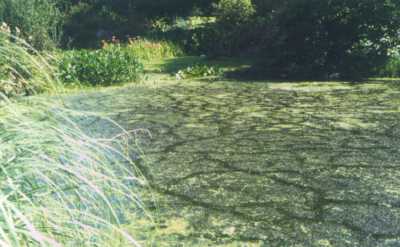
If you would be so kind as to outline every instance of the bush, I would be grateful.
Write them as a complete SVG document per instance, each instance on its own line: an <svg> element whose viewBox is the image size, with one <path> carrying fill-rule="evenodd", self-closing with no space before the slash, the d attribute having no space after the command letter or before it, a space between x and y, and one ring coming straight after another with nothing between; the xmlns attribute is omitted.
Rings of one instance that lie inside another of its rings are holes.
<svg viewBox="0 0 400 247"><path fill-rule="evenodd" d="M389 60L384 66L379 69L377 75L381 77L390 77L394 78L396 77L400 77L400 57L398 56L394 56L389 59Z"/></svg>
<svg viewBox="0 0 400 247"><path fill-rule="evenodd" d="M206 54L212 57L219 56L237 56L251 51L260 38L259 30L255 27L257 26L254 20L256 11L255 7L250 0L220 0L218 3L213 5L215 19L212 21L206 22L196 29L185 32L190 34L189 39L186 38L186 46L190 51L194 51L195 53Z"/></svg>
<svg viewBox="0 0 400 247"><path fill-rule="evenodd" d="M255 8L251 0L221 0L213 6L215 7L214 13L217 18L218 22L225 24L225 25L236 26L239 24L246 22L255 14Z"/></svg>
<svg viewBox="0 0 400 247"><path fill-rule="evenodd" d="M110 44L98 50L75 50L62 53L59 63L59 75L62 81L69 83L73 82L88 83L92 85L110 85L114 83L123 82L138 81L144 69L143 65L139 60L136 55L126 48L118 44Z"/></svg>

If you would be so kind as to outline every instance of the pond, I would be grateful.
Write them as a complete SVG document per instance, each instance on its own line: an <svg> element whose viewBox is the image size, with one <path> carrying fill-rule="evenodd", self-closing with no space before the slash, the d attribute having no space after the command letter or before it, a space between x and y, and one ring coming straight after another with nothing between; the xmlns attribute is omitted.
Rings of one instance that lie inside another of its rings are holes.
<svg viewBox="0 0 400 247"><path fill-rule="evenodd" d="M219 81L185 81L175 82L171 81L152 85L129 86L119 89L96 91L68 97L76 108L104 113L127 129L148 129L152 135L143 133L139 139L139 145L144 149L147 164L143 169L152 185L157 202L156 219L164 230L158 238L159 246L369 246L400 246L400 88L393 83L373 82L360 84L338 83L275 83Z"/></svg>

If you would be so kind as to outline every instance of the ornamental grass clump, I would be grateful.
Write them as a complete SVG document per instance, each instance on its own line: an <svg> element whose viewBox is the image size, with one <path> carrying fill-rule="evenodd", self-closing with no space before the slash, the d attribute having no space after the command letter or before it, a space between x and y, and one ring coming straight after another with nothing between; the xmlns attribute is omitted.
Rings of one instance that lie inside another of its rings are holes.
<svg viewBox="0 0 400 247"><path fill-rule="evenodd" d="M4 22L0 27L0 93L8 97L13 96L19 96L30 95L46 91L57 91L61 89L61 84L53 77L53 69L48 63L45 53L39 53L24 40L19 37L20 31L18 28L12 29Z"/></svg>
<svg viewBox="0 0 400 247"><path fill-rule="evenodd" d="M140 202L135 193L138 187L145 184L130 157L133 151L128 145L130 136L128 132L121 130L121 134L100 139L88 135L86 130L81 128L81 122L93 120L94 116L66 109L57 97L41 96L15 99L11 99L1 91L0 110L0 246L20 247L33 246L110 246L110 242L118 246L141 246L134 238L123 231L121 225L138 210L142 211ZM29 47L20 42L12 41L13 37L9 36L9 42L0 42L0 60L3 61L8 71L30 72L25 74L17 73L27 85L47 85L41 89L48 90L57 88L57 78L51 74L53 70L43 57L31 56L32 52ZM42 84L37 84L37 78L42 78ZM20 57L29 59L19 61Z"/></svg>

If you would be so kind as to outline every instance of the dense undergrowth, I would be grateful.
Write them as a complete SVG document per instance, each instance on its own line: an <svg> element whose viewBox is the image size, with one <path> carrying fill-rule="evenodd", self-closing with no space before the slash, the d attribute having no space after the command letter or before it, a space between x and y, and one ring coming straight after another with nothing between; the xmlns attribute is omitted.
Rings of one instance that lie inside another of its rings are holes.
<svg viewBox="0 0 400 247"><path fill-rule="evenodd" d="M400 57L398 56L394 56L389 59L389 60L385 65L378 69L378 71L377 75L381 77L387 77L396 78L400 77Z"/></svg>
<svg viewBox="0 0 400 247"><path fill-rule="evenodd" d="M59 74L62 81L66 83L80 82L84 83L88 83L92 85L109 85L120 82L138 81L143 71L143 65L135 55L119 45L112 45L95 51L85 50L68 51L63 53L59 62Z"/></svg>
<svg viewBox="0 0 400 247"><path fill-rule="evenodd" d="M88 121L96 116L69 110L55 97L31 97L18 100L8 97L41 92L48 92L57 95L61 87L50 64L45 57L41 56L23 41L1 31L0 56L1 65L0 112L0 246L115 246L140 245L133 237L123 231L120 226L126 219L128 213L132 214L141 206L135 192L136 188L145 183L140 177L134 163L130 158L132 150L129 144L130 137L129 133L111 124L118 134L117 136L105 136L101 139L90 136L85 129L80 128L80 121Z"/></svg>
<svg viewBox="0 0 400 247"><path fill-rule="evenodd" d="M154 60L177 57L184 54L181 48L171 42L163 41L153 41L140 38L131 39L123 45L118 39L114 38L109 42L103 40L101 49L93 50L74 50L61 52L59 55L58 68L58 73L60 78L63 82L68 84L75 83L94 85L108 86L116 83L127 82L139 82L144 72L144 63Z"/></svg>

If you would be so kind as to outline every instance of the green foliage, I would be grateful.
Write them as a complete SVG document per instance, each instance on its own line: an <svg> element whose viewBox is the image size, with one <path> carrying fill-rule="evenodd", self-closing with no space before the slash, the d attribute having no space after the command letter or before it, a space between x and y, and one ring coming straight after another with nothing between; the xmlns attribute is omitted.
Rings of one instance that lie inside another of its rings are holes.
<svg viewBox="0 0 400 247"><path fill-rule="evenodd" d="M22 37L29 41L35 48L40 50L54 48L59 42L61 35L61 29L63 17L56 5L56 0L37 0L33 1L17 0L2 0L0 3L0 22L5 22L9 24L14 31L17 27L21 32Z"/></svg>
<svg viewBox="0 0 400 247"><path fill-rule="evenodd" d="M378 71L377 75L381 77L390 77L394 78L396 77L400 77L400 57L398 56L394 56L389 59L389 60L385 65L378 69Z"/></svg>
<svg viewBox="0 0 400 247"><path fill-rule="evenodd" d="M134 187L125 182L136 177L133 163L121 152L111 147L112 143L99 141L88 136L76 126L73 114L53 101L48 105L38 101L29 101L29 104L22 104L3 102L0 107L0 154L1 172L0 195L3 199L0 214L0 241L3 246L103 246L111 246L103 243L112 238L116 244L124 238L132 246L137 246L132 238L124 236L119 225L122 217L135 207L136 201ZM79 118L87 121L91 118L80 113Z"/></svg>
<svg viewBox="0 0 400 247"><path fill-rule="evenodd" d="M140 59L148 61L156 59L172 58L184 55L184 53L180 46L177 45L172 42L168 41L153 41L145 39L139 38L134 39L129 39L127 46L126 44L126 49L131 52Z"/></svg>
<svg viewBox="0 0 400 247"><path fill-rule="evenodd" d="M265 62L263 67L272 74L279 77L295 77L304 78L312 76L322 78L338 72L342 78L358 79L367 76L372 72L374 67L384 63L387 58L387 51L394 45L398 35L397 31L400 24L399 11L399 2L395 1L366 0L360 1L334 1L300 0L298 1L283 1L269 11L274 13L265 24L264 40L266 40L264 51ZM274 32L268 32L268 25L275 26Z"/></svg>
<svg viewBox="0 0 400 247"><path fill-rule="evenodd" d="M104 39L109 39L113 36L117 36L119 37L124 36L128 29L132 32L139 32L143 30L142 26L143 20L139 20L135 18L135 24L130 25L126 17L119 14L110 6L106 4L97 4L83 1L71 6L65 14L64 34L63 41L63 46L67 47L88 48L99 48L100 41Z"/></svg>
<svg viewBox="0 0 400 247"><path fill-rule="evenodd" d="M217 18L220 23L224 23L226 25L235 25L240 24L249 20L255 12L255 8L251 0L221 0L216 4L214 6L214 14Z"/></svg>
<svg viewBox="0 0 400 247"><path fill-rule="evenodd" d="M399 42L398 31L400 24L400 2L396 0L363 0L359 1L337 0L208 0L204 1L164 0L155 1L141 0L116 0L112 1L98 0L69 1L65 0L37 0L33 1L5 0L0 3L0 21L4 20L9 22L14 33L17 26L22 30L23 37L29 38L36 48L46 49L55 45L59 39L60 27L63 23L63 47L99 48L102 40L108 40L115 36L126 42L129 37L144 36L154 40L169 40L191 54L206 54L210 56L256 56L262 60L257 70L270 76L283 78L294 77L300 78L313 77L321 79L328 78L332 75L354 79L365 77L387 62L387 51ZM148 41L142 40L130 46L137 55L147 60L153 57L170 57L180 53L180 48L166 42L160 42L162 47L154 46L155 51L145 48L152 46ZM188 16L197 16L195 20Z"/></svg>
<svg viewBox="0 0 400 247"><path fill-rule="evenodd" d="M60 79L67 83L87 83L93 85L110 85L114 83L123 82L138 81L145 70L141 61L149 61L175 57L183 55L182 49L177 45L168 41L155 41L139 38L130 38L126 44L122 44L114 37L110 43L103 41L103 48L98 50L73 50L60 53L59 65L58 66Z"/></svg>
<svg viewBox="0 0 400 247"><path fill-rule="evenodd" d="M212 66L204 65L197 64L178 71L175 75L175 76L178 80L185 79L194 78L205 77L214 76L218 76L222 75L223 71L220 69Z"/></svg>
<svg viewBox="0 0 400 247"><path fill-rule="evenodd" d="M90 0L78 1L71 4L61 0L57 0L65 3L60 5L66 15L64 28L65 34L63 42L65 46L84 48L96 47L101 39L111 38L111 36L121 37L142 35L148 32L151 27L151 24L160 19L170 23L178 17L185 17L194 14L201 14L209 8L214 0L197 0L193 1L181 0L160 0L156 1L140 0L131 0L133 1L119 0L108 1L100 0Z"/></svg>
<svg viewBox="0 0 400 247"><path fill-rule="evenodd" d="M46 91L56 91L60 88L56 80L52 81L52 72L53 68L47 64L47 60L44 56L44 54L40 54L34 50L24 40L10 34L11 30L7 24L4 23L0 28L0 95L9 97L16 96L30 95ZM46 66L42 66L42 64L46 64Z"/></svg>
<svg viewBox="0 0 400 247"><path fill-rule="evenodd" d="M240 55L249 51L256 46L255 44L260 37L259 32L253 20L254 20L256 11L254 4L249 0L222 0L213 5L213 14L216 18L216 22L211 22L192 32L192 41L186 43L191 45L190 49L201 53L205 53L212 56L225 56Z"/></svg>
<svg viewBox="0 0 400 247"><path fill-rule="evenodd" d="M291 77L302 78L312 77L322 79L334 74L344 78L357 79L368 76L378 67L385 63L388 57L386 52L399 42L398 33L400 22L400 2L391 0L370 0L354 1L340 0L336 1L322 0L267 0L263 1L259 0L250 1L244 0L221 0L215 7L217 22L196 35L196 39L204 51L211 55L236 56L246 54L252 54L263 58L263 62L259 64L259 71L273 77L287 78Z"/></svg>
<svg viewBox="0 0 400 247"><path fill-rule="evenodd" d="M62 81L67 82L75 82L88 83L92 85L110 85L114 83L135 81L139 80L144 69L142 64L134 53L130 52L130 50L118 44L110 44L101 49L92 51L90 50L76 50L63 53L59 62L59 74Z"/></svg>
<svg viewBox="0 0 400 247"><path fill-rule="evenodd" d="M139 13L143 13L152 18L157 17L166 17L187 16L193 13L194 10L201 10L205 11L209 10L211 5L216 0L193 0L189 1L185 0L159 0L155 1L141 0L136 0L134 4Z"/></svg>
<svg viewBox="0 0 400 247"><path fill-rule="evenodd" d="M109 129L113 129L113 125L106 120L100 121L98 117L65 109L55 97L31 97L18 102L1 94L0 105L0 208L0 245L20 247L71 246L111 246L105 243L112 238L117 245L123 238L129 246L138 246L135 240L121 230L120 221L138 205L134 185L145 182L136 174L134 163L129 158L131 150L125 146L129 137L127 132L114 138L100 140L88 135L88 131L82 131L81 127L84 121L102 123ZM26 44L22 41L12 42L10 36L0 37L0 55L1 67L7 66L6 70L20 73L19 80L40 88L57 88L59 84L47 60L31 49L27 52Z"/></svg>

